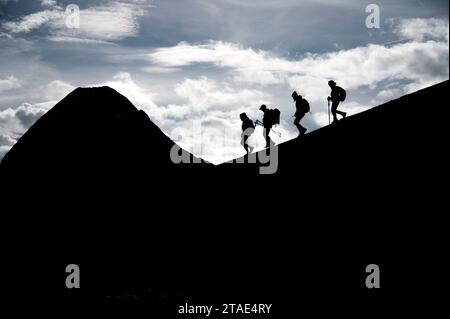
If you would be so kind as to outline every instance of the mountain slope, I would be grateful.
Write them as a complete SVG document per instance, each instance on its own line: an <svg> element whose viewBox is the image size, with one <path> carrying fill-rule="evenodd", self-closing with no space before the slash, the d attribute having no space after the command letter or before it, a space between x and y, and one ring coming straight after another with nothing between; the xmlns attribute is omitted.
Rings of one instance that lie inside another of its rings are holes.
<svg viewBox="0 0 450 319"><path fill-rule="evenodd" d="M415 173L423 174L426 165L443 159L445 152L445 117L446 111L442 104L447 98L449 82L445 81L429 88L413 93L345 119L307 134L305 137L286 142L278 146L279 161L277 174L298 175L309 180L320 178L331 179L343 176L362 177L361 173L366 176L380 177L379 173L386 177L389 172L406 173L413 177ZM344 102L342 109L346 110ZM433 169L433 164L427 169ZM257 156L261 158L261 151Z"/></svg>

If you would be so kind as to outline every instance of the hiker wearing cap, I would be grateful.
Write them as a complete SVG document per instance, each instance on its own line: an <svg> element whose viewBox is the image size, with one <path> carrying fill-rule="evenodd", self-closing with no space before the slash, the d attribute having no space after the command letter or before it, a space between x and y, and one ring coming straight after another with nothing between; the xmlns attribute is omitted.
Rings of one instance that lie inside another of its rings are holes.
<svg viewBox="0 0 450 319"><path fill-rule="evenodd" d="M332 102L331 111L331 112L333 116L333 122L334 124L337 120L338 122L337 115L337 114L341 115L344 119L346 117L347 113L337 110L337 109L341 102L345 101L346 97L346 91L342 88L338 86L337 85L333 80L329 80L328 84L332 90L330 95L328 98L328 103Z"/></svg>
<svg viewBox="0 0 450 319"><path fill-rule="evenodd" d="M296 111L293 117L295 117L294 124L297 128L299 131L299 135L301 136L305 134L307 130L307 129L300 124L300 122L303 118L310 110L310 106L307 100L305 99L295 91L294 91L292 95L292 97L296 105Z"/></svg>
<svg viewBox="0 0 450 319"><path fill-rule="evenodd" d="M253 134L255 129L255 125L252 120L248 117L246 113L240 113L240 118L242 122L242 127L241 144L244 148L246 150L247 154L252 152L253 151L253 147L249 146L247 142L248 142L249 137Z"/></svg>

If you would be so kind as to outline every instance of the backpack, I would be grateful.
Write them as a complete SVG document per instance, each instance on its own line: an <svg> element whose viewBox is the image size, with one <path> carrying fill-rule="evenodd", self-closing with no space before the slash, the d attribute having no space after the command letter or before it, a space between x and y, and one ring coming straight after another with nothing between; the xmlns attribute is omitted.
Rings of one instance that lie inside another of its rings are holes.
<svg viewBox="0 0 450 319"><path fill-rule="evenodd" d="M253 129L253 130L255 129L255 125L253 121L249 119L248 120L244 122L242 127L244 131L248 129Z"/></svg>
<svg viewBox="0 0 450 319"><path fill-rule="evenodd" d="M270 110L269 111L269 118L270 122L272 125L276 125L280 124L280 113L279 109L272 109Z"/></svg>
<svg viewBox="0 0 450 319"><path fill-rule="evenodd" d="M339 96L340 102L344 102L346 98L346 90L340 87L339 88Z"/></svg>
<svg viewBox="0 0 450 319"><path fill-rule="evenodd" d="M310 106L307 100L306 99L302 99L302 112L306 114L306 113L310 112Z"/></svg>

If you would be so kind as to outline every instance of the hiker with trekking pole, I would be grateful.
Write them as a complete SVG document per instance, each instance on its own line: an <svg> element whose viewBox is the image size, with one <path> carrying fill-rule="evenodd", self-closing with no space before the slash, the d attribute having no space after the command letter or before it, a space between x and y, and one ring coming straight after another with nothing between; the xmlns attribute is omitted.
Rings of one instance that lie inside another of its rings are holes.
<svg viewBox="0 0 450 319"><path fill-rule="evenodd" d="M330 96L326 99L328 100L329 118L329 123L331 122L330 113L330 102L331 104L331 113L333 116L333 122L331 123L335 123L338 121L337 116L337 114L341 115L343 119L346 117L347 113L337 110L338 106L343 102L345 101L346 97L346 91L342 88L338 86L337 85L333 80L329 80L328 84L332 90Z"/></svg>
<svg viewBox="0 0 450 319"><path fill-rule="evenodd" d="M263 104L260 108L260 112L261 110L264 114L262 122L258 120L256 122L257 125L263 126L264 130L264 135L266 142L266 148L270 147L273 143L273 142L270 138L269 133L272 131L280 137L281 137L281 133L276 132L271 128L275 125L278 125L280 122L280 111L277 109L268 109L266 105Z"/></svg>

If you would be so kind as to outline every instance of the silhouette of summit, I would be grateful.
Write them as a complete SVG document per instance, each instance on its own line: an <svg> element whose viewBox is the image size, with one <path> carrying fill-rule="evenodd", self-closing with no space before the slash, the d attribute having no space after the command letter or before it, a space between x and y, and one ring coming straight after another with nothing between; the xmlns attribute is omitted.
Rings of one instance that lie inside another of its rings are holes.
<svg viewBox="0 0 450 319"><path fill-rule="evenodd" d="M99 175L127 175L138 169L163 169L171 164L169 154L174 143L152 122L144 111L138 109L125 97L109 87L97 87L95 88L79 88L73 91L40 118L19 140L6 155L1 163L1 171L9 176L37 176L54 177L64 180L71 177L84 178L95 178Z"/></svg>

